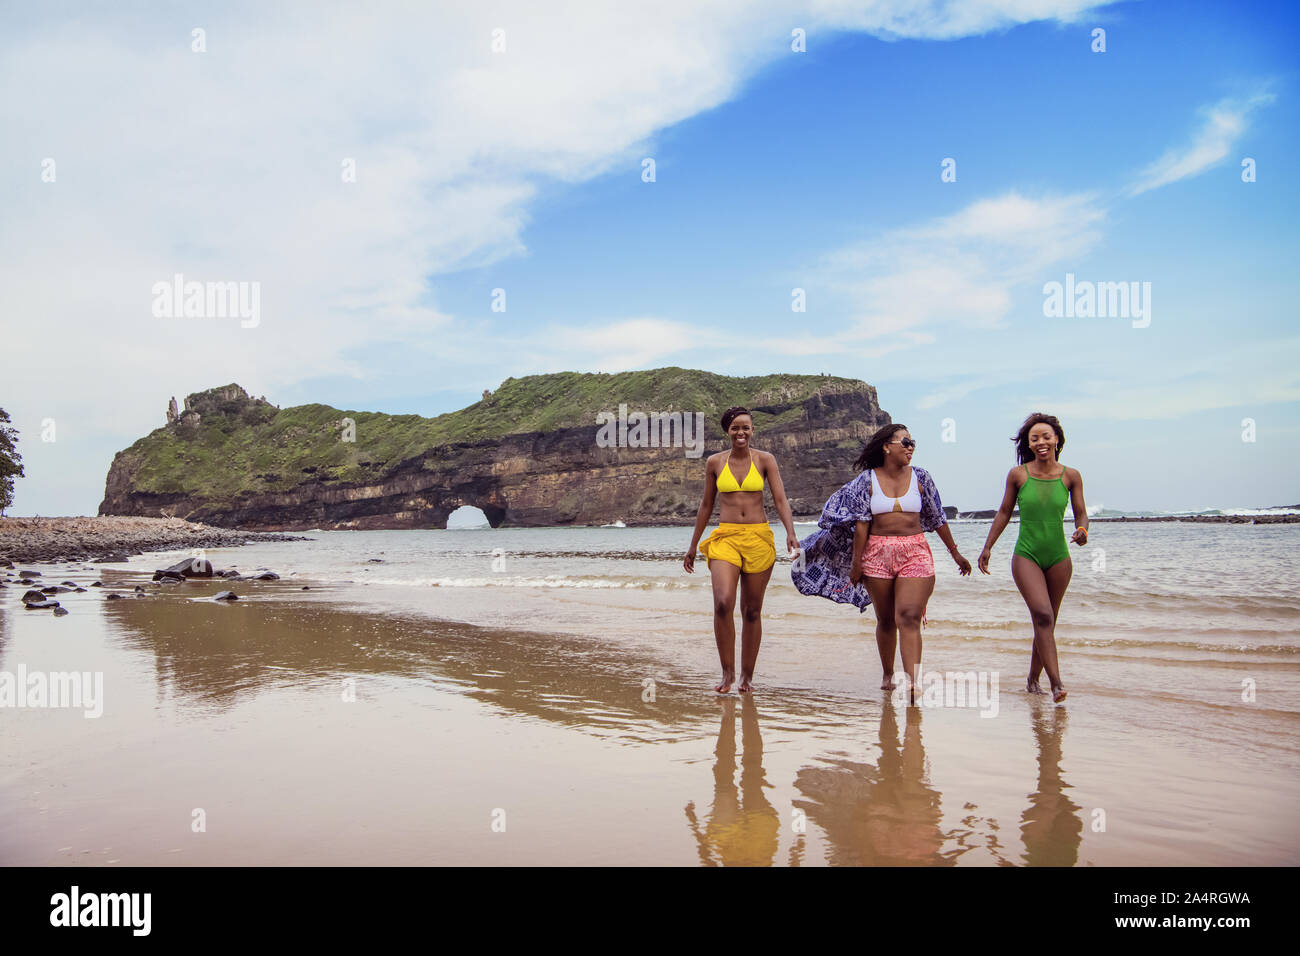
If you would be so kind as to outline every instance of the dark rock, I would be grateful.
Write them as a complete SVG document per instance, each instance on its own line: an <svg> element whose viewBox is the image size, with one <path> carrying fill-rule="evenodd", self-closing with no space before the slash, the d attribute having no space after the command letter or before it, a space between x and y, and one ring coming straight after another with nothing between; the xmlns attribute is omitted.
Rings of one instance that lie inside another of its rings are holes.
<svg viewBox="0 0 1300 956"><path fill-rule="evenodd" d="M370 558L372 559L368 559L368 563L384 563L382 559L374 558Z"/></svg>
<svg viewBox="0 0 1300 956"><path fill-rule="evenodd" d="M109 592L106 596L106 600L121 599L125 598L125 595L115 592Z"/></svg>
<svg viewBox="0 0 1300 956"><path fill-rule="evenodd" d="M213 571L211 563L205 559L194 557L183 559L183 560L167 568L158 570L154 573L153 580L159 580L165 577L171 577L177 580L192 577L212 577Z"/></svg>
<svg viewBox="0 0 1300 956"><path fill-rule="evenodd" d="M78 585L73 581L69 580L65 580L60 583L64 586L72 588L76 588Z"/></svg>
<svg viewBox="0 0 1300 956"><path fill-rule="evenodd" d="M137 593L144 593L145 589L140 585L136 585L133 590Z"/></svg>
<svg viewBox="0 0 1300 956"><path fill-rule="evenodd" d="M84 593L87 589L79 586L72 589L75 593Z"/></svg>
<svg viewBox="0 0 1300 956"><path fill-rule="evenodd" d="M66 608L59 606L54 609L53 614L55 616L60 616L65 615L69 613Z"/></svg>
<svg viewBox="0 0 1300 956"><path fill-rule="evenodd" d="M16 573L18 573L20 577L40 577L41 573L37 571L25 570L20 570Z"/></svg>
<svg viewBox="0 0 1300 956"><path fill-rule="evenodd" d="M102 581L96 581L91 584L91 587L104 587Z"/></svg>
<svg viewBox="0 0 1300 956"><path fill-rule="evenodd" d="M21 599L24 603L45 602L46 596L42 591L33 589L28 591L23 594Z"/></svg>
<svg viewBox="0 0 1300 956"><path fill-rule="evenodd" d="M234 592L227 590L221 591L214 595L213 600L219 601L222 600L237 600L238 596Z"/></svg>
<svg viewBox="0 0 1300 956"><path fill-rule="evenodd" d="M26 602L24 606L28 609L47 609L60 607L59 601L49 600L45 600L40 602Z"/></svg>
<svg viewBox="0 0 1300 956"><path fill-rule="evenodd" d="M252 580L279 580L279 575L274 572L268 571L263 572L263 573L252 576Z"/></svg>
<svg viewBox="0 0 1300 956"><path fill-rule="evenodd" d="M92 560L92 563L127 563L129 560L129 556L121 553L115 553Z"/></svg>
<svg viewBox="0 0 1300 956"><path fill-rule="evenodd" d="M52 594L64 592L69 592L73 590L72 588L54 585L39 589L46 594Z"/></svg>
<svg viewBox="0 0 1300 956"><path fill-rule="evenodd" d="M309 590L311 589L307 586L304 586L300 589L303 590Z"/></svg>

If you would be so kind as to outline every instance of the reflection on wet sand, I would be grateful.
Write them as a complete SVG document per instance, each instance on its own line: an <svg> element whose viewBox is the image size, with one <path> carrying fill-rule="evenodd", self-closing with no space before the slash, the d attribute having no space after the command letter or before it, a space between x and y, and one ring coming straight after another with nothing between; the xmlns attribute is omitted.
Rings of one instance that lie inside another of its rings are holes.
<svg viewBox="0 0 1300 956"><path fill-rule="evenodd" d="M1077 862L1083 826L1078 807L1064 791L1071 786L1063 780L1061 773L1062 745L1068 718L1066 709L1061 707L1030 708L1030 715L1038 749L1038 778L1036 791L1028 796L1029 805L1022 814L1021 832L1025 848L1024 860L1032 866L1074 866Z"/></svg>
<svg viewBox="0 0 1300 956"><path fill-rule="evenodd" d="M742 744L739 789L736 782L735 698L721 698L722 713L714 762L714 798L703 825L699 821L693 801L684 808L690 827L698 843L700 862L707 866L761 866L773 864L778 847L780 823L779 814L763 792L770 785L764 777L763 750L756 705L751 694L742 699Z"/></svg>
<svg viewBox="0 0 1300 956"><path fill-rule="evenodd" d="M701 692L709 678L627 643L489 628L413 616L385 616L298 596L290 587L261 587L235 605L189 600L217 587L191 585L183 595L161 593L98 605L118 644L150 654L157 697L208 715L233 709L265 693L313 686L337 688L343 678L356 677L359 697L404 687L452 692L483 702L500 714L567 727L618 743L649 744L714 740L712 801L707 809L691 802L685 815L703 865L771 865L778 860L782 820L767 791L783 792L790 778L768 781L758 710L785 754L788 740L821 756L794 774L795 805L825 838L793 834L786 863L800 866L809 847L825 846L825 862L837 865L954 865L969 849L986 849L995 863L1010 863L997 840L997 821L968 814L943 826L942 795L927 771L922 735L923 708L894 706L788 688L773 698L722 698ZM1079 857L1082 827L1078 806L1069 799L1060 769L1065 710L1030 708L1039 755L1037 788L1022 816L1023 861L1031 865L1074 865ZM854 762L838 752L878 711L880 756L874 763ZM14 623L0 617L0 642L5 640ZM412 747L427 728L413 721ZM657 693L643 697L646 677L655 681ZM940 721L932 729L960 727Z"/></svg>
<svg viewBox="0 0 1300 956"><path fill-rule="evenodd" d="M228 709L269 687L358 678L358 694L367 693L367 680L403 679L453 689L508 712L584 729L597 735L646 742L712 733L713 699L694 691L707 677L678 673L661 661L623 645L561 635L502 630L415 617L389 616L346 610L326 603L288 600L288 589L279 599L220 604L164 595L106 603L103 611L128 646L153 653L159 696L211 708ZM658 688L654 701L643 700L644 679L653 678Z"/></svg>
<svg viewBox="0 0 1300 956"><path fill-rule="evenodd" d="M921 733L922 709L907 706L905 733L900 747L898 723L893 705L887 701L882 708L880 728L880 755L876 766L845 760L826 760L830 766L800 769L794 785L808 799L794 802L825 832L828 843L828 862L834 865L953 865L962 849L948 855L940 852L948 837L941 829L941 794L925 782L925 755Z"/></svg>

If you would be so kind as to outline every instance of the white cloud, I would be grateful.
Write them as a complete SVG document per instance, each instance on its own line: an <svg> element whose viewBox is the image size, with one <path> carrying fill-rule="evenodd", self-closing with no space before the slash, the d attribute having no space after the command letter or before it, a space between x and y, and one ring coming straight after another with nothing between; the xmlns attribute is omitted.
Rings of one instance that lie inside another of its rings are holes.
<svg viewBox="0 0 1300 956"><path fill-rule="evenodd" d="M816 282L851 316L844 330L820 346L822 351L838 350L842 345L862 343L863 354L879 354L934 340L934 330L950 324L981 328L999 327L1010 309L1013 290L1032 280L1038 280L1049 266L1087 253L1099 242L1105 213L1092 193L1031 198L1013 191L1000 197L976 201L954 214L916 226L893 230L830 253L818 269Z"/></svg>
<svg viewBox="0 0 1300 956"><path fill-rule="evenodd" d="M1237 141L1248 126L1251 114L1261 107L1274 101L1276 96L1263 88L1249 95L1236 98L1226 98L1201 109L1202 124L1193 134L1190 142L1177 148L1171 148L1139 174L1138 180L1129 188L1128 195L1135 195L1197 175L1222 161L1233 152Z"/></svg>
<svg viewBox="0 0 1300 956"><path fill-rule="evenodd" d="M530 372L577 369L601 372L614 372L660 365L673 358L696 358L701 350L725 350L731 337L722 333L681 322L654 318L634 318L581 326L552 325L529 341Z"/></svg>

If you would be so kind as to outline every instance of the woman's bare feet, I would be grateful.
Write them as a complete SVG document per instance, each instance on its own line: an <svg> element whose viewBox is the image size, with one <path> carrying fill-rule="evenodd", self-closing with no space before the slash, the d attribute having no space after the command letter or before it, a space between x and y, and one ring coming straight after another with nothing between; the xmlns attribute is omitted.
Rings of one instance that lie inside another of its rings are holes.
<svg viewBox="0 0 1300 956"><path fill-rule="evenodd" d="M1055 685L1052 691L1054 703L1059 703L1065 700L1067 696L1067 693L1063 685Z"/></svg>
<svg viewBox="0 0 1300 956"><path fill-rule="evenodd" d="M881 689L891 691L895 689L896 685L892 671L891 673L883 674Z"/></svg>
<svg viewBox="0 0 1300 956"><path fill-rule="evenodd" d="M735 677L734 671L723 670L721 682L715 685L714 690L720 694L726 694L730 693Z"/></svg>
<svg viewBox="0 0 1300 956"><path fill-rule="evenodd" d="M1030 694L1043 694L1038 680L1032 679L1028 679L1027 683L1026 692Z"/></svg>
<svg viewBox="0 0 1300 956"><path fill-rule="evenodd" d="M752 682L753 678L753 674L742 674L741 680L737 690L738 693L749 693L753 691L753 686Z"/></svg>
<svg viewBox="0 0 1300 956"><path fill-rule="evenodd" d="M909 706L916 706L923 701L923 692L919 678L915 678L910 675L907 675L909 702Z"/></svg>

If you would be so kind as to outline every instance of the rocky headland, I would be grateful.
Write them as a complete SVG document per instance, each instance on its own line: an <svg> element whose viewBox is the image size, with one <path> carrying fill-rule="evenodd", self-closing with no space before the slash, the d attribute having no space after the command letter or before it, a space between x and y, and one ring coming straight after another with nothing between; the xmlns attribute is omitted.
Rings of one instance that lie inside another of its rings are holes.
<svg viewBox="0 0 1300 956"><path fill-rule="evenodd" d="M431 418L342 410L318 404L279 408L233 384L189 395L181 411L172 401L164 425L114 456L99 514L182 518L228 528L271 530L441 528L461 505L480 508L491 525L525 526L682 524L692 522L700 500L705 456L728 446L718 420L723 409L740 404L754 411L755 447L776 453L795 514L816 515L831 492L851 477L852 462L867 437L891 419L878 405L875 388L862 381L818 375L782 375L736 378L676 367L618 374L561 373L510 379L466 409ZM657 416L649 425L637 415Z"/></svg>

